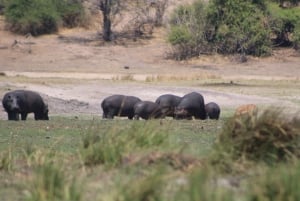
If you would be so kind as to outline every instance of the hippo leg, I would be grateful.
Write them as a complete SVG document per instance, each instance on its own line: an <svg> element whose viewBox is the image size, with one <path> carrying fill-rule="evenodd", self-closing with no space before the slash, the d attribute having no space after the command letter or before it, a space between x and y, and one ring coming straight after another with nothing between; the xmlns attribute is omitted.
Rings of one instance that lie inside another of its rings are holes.
<svg viewBox="0 0 300 201"><path fill-rule="evenodd" d="M27 113L21 113L21 120L26 120L27 118ZM34 116L36 117L36 115ZM36 119L37 118L35 118L35 119Z"/></svg>
<svg viewBox="0 0 300 201"><path fill-rule="evenodd" d="M19 114L15 112L8 112L8 120L19 120Z"/></svg>
<svg viewBox="0 0 300 201"><path fill-rule="evenodd" d="M135 117L133 115L129 115L128 118L129 119L131 120Z"/></svg>
<svg viewBox="0 0 300 201"><path fill-rule="evenodd" d="M107 113L106 116L107 119L113 119L114 117L114 112L111 111Z"/></svg>

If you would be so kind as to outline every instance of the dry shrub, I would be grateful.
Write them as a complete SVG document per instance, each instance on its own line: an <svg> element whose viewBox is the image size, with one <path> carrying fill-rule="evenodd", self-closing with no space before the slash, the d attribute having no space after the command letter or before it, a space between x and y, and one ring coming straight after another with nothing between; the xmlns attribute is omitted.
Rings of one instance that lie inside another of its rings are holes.
<svg viewBox="0 0 300 201"><path fill-rule="evenodd" d="M147 167L151 165L167 164L171 167L176 170L184 171L188 171L194 169L194 168L202 166L202 161L196 158L182 154L172 153L152 152L150 153L142 156L138 155L131 155L127 156L122 159L122 163L127 166L138 165L146 166Z"/></svg>
<svg viewBox="0 0 300 201"><path fill-rule="evenodd" d="M282 111L282 109L274 108L270 108L261 112L261 114L254 113L246 115L236 116L226 122L222 132L219 136L215 146L216 154L214 159L213 157L213 162L217 164L223 164L223 167L230 168L228 161L235 162L248 161L259 162L263 162L270 165L282 161L288 161L291 159L295 159L300 157L300 146L299 142L300 136L300 117L295 115L289 116Z"/></svg>

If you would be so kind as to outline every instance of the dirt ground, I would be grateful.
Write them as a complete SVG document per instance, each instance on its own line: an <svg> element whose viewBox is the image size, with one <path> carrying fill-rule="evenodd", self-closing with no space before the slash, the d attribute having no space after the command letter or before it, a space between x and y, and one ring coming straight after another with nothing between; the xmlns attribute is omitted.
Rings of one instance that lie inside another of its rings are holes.
<svg viewBox="0 0 300 201"><path fill-rule="evenodd" d="M96 29L67 29L55 34L38 37L14 35L4 30L4 19L0 17L0 71L3 75L0 79L0 99L7 90L23 88L40 92L49 104L50 115L75 115L84 114L101 115L100 103L106 96L117 93L137 96L145 100L155 100L160 94L169 93L180 95L193 91L201 92L204 96L206 102L213 101L219 103L221 107L235 107L239 105L248 103L265 104L272 104L279 101L261 94L255 95L246 95L235 93L227 93L210 88L200 87L195 84L200 80L210 79L231 80L239 79L278 80L299 80L300 74L300 56L298 52L284 49L275 51L273 57L263 58L253 58L249 57L246 63L238 63L234 57L225 57L217 55L203 56L187 61L180 62L166 59L166 53L170 50L170 46L165 42L166 31L162 28L155 31L152 39L133 41L121 41L111 44L102 43ZM174 80L189 80L189 85L177 84ZM172 80L172 84L158 81L163 79ZM4 110L0 115L0 119L7 119Z"/></svg>

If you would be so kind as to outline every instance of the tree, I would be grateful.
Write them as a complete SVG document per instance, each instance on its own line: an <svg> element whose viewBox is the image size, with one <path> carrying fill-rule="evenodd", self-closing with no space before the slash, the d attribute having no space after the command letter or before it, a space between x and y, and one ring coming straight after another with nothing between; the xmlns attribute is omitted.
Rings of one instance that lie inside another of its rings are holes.
<svg viewBox="0 0 300 201"><path fill-rule="evenodd" d="M106 41L111 41L112 39L112 32L111 25L112 21L111 17L112 11L116 8L120 7L120 0L100 0L99 5L99 7L102 13L103 17L103 39ZM115 13L115 12L116 11L112 12Z"/></svg>
<svg viewBox="0 0 300 201"><path fill-rule="evenodd" d="M103 40L108 41L113 40L114 36L112 29L112 27L118 15L122 20L122 15L126 12L126 18L129 19L130 26L123 26L126 27L131 27L137 32L143 31L142 27L146 24L150 24L154 26L162 26L163 16L165 11L169 0L99 0L98 6L102 13L103 19L102 31L103 35ZM154 8L155 15L151 17L151 11L152 13Z"/></svg>

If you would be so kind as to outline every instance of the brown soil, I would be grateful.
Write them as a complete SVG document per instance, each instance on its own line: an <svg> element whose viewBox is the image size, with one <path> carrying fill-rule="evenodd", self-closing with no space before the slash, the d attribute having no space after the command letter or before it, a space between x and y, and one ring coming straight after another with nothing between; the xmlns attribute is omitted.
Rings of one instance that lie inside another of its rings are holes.
<svg viewBox="0 0 300 201"><path fill-rule="evenodd" d="M7 76L0 78L1 98L8 89L23 88L38 91L44 96L49 105L50 115L67 115L90 114L98 116L102 113L100 103L106 96L117 93L135 95L146 100L154 100L163 93L170 93L181 95L193 91L198 91L203 94L207 102L212 101L219 103L221 107L235 107L242 104L251 103L260 104L277 102L263 95L253 96L222 92L201 87L196 87L195 83L200 79L217 78L227 80L240 79L262 79L267 80L284 79L299 80L300 72L300 56L296 51L283 49L276 51L272 57L264 58L249 58L247 63L238 63L234 57L225 57L217 55L203 56L187 61L181 62L165 59L166 53L170 48L165 41L165 29L156 29L152 39L134 41L126 40L119 40L115 43L103 43L99 37L97 30L75 29L62 30L56 34L37 37L14 35L4 29L4 20L0 17L0 54L1 62L0 71ZM144 82L150 79L189 80L194 87L172 85L154 82ZM19 77L24 77L28 80L18 82L12 81ZM6 120L6 114L1 111L0 118ZM37 82L33 80L44 80L44 82Z"/></svg>

